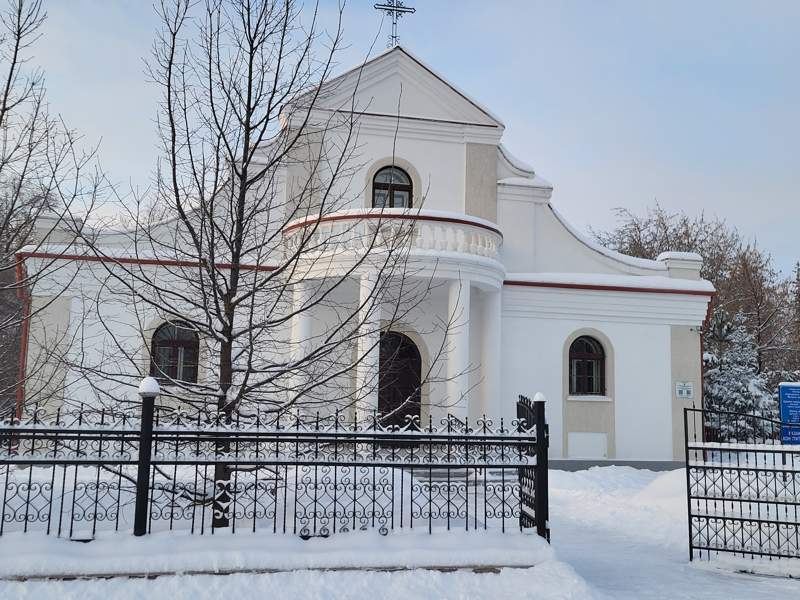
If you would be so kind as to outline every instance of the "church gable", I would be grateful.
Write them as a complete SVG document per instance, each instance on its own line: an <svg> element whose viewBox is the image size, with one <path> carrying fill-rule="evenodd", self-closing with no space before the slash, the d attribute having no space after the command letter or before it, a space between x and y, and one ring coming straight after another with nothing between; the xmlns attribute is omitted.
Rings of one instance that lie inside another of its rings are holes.
<svg viewBox="0 0 800 600"><path fill-rule="evenodd" d="M326 83L317 106L324 109L350 111L355 91L355 110L367 114L395 116L399 113L403 117L503 128L502 122L488 110L467 96L405 50L398 46Z"/></svg>

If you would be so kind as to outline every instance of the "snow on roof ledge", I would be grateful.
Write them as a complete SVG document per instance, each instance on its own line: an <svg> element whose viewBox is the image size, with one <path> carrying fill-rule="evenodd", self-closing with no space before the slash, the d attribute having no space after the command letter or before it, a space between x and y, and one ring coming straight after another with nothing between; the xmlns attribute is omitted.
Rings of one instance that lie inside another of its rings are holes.
<svg viewBox="0 0 800 600"><path fill-rule="evenodd" d="M506 277L507 281L536 284L549 286L615 288L625 288L645 290L713 294L715 290L712 284L705 280L694 280L676 279L658 275L648 276L584 273L567 273L543 272L541 273L508 273Z"/></svg>
<svg viewBox="0 0 800 600"><path fill-rule="evenodd" d="M537 175L532 178L516 177L512 177L504 178L498 181L498 184L503 185L544 189L550 190L554 189L551 183Z"/></svg>
<svg viewBox="0 0 800 600"><path fill-rule="evenodd" d="M702 258L699 254L691 252L663 252L655 259L666 266L671 277L682 279L700 279L703 262Z"/></svg>
<svg viewBox="0 0 800 600"><path fill-rule="evenodd" d="M689 252L667 251L668 252L663 252L657 256L656 261L662 261L671 260L693 262L698 262L702 263L702 257L697 253L693 252Z"/></svg>
<svg viewBox="0 0 800 600"><path fill-rule="evenodd" d="M501 143L497 145L502 157L512 169L518 171L522 174L533 176L535 175L535 170L533 166L523 161L511 153L506 146Z"/></svg>
<svg viewBox="0 0 800 600"><path fill-rule="evenodd" d="M567 231L578 241L597 253L622 264L641 269L645 269L651 271L667 271L667 266L664 262L660 262L647 259L629 256L607 248L596 242L576 229L550 204L549 207L556 218Z"/></svg>

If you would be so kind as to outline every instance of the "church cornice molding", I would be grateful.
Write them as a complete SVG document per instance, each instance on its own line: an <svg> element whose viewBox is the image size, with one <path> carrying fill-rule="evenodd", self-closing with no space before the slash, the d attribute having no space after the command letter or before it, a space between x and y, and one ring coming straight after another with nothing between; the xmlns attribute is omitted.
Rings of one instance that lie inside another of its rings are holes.
<svg viewBox="0 0 800 600"><path fill-rule="evenodd" d="M498 145L502 137L503 130L497 127L467 122L452 121L409 115L403 115L317 108L312 111L310 120L311 128L329 129L333 132L340 127L346 127L334 121L334 115L340 115L343 120L355 117L354 127L362 134L389 135L411 140L440 141L455 143L476 143Z"/></svg>
<svg viewBox="0 0 800 600"><path fill-rule="evenodd" d="M501 180L497 182L497 193L499 201L509 201L546 204L550 201L553 192L553 188L544 186L538 187L527 185L517 185L509 183L507 180Z"/></svg>
<svg viewBox="0 0 800 600"><path fill-rule="evenodd" d="M358 126L362 133L384 135L389 134L408 139L414 139L430 141L445 141L455 143L465 143L498 144L502 136L502 131L497 128L465 123L440 121L421 118L399 116L400 128L397 115L366 115L359 117Z"/></svg>
<svg viewBox="0 0 800 600"><path fill-rule="evenodd" d="M509 316L543 319L566 319L581 322L591 321L642 324L698 326L703 325L712 293L675 290L671 291L633 288L616 288L596 286L541 285L515 282L506 278L503 288L504 293L503 314Z"/></svg>

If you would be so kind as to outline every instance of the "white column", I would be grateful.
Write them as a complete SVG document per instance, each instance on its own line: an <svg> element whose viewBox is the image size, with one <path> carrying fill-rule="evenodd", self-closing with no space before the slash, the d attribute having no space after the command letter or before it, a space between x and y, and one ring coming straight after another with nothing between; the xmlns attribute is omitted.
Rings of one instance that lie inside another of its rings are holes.
<svg viewBox="0 0 800 600"><path fill-rule="evenodd" d="M502 313L502 289L498 290L486 291L482 293L481 322L481 372L482 378L481 401L476 416L486 415L498 422L501 415L501 374L500 376L502 347L501 343Z"/></svg>
<svg viewBox="0 0 800 600"><path fill-rule="evenodd" d="M376 301L376 295L377 277L373 274L365 274L360 277L359 290L359 304L361 308L359 314L359 333L357 347L357 357L359 361L356 370L356 414L360 422L366 418L371 418L374 411L378 409L378 386L379 354L381 311L380 306Z"/></svg>
<svg viewBox="0 0 800 600"><path fill-rule="evenodd" d="M450 325L447 335L447 412L460 419L466 419L468 412L468 403L470 359L469 355L470 347L470 285L469 281L454 280L449 283L448 294L448 318Z"/></svg>
<svg viewBox="0 0 800 600"><path fill-rule="evenodd" d="M295 313L292 320L292 339L294 350L294 360L302 359L309 351L311 347L312 325L310 310L306 307L310 297L310 291L307 283L300 282L294 285L293 294L293 309Z"/></svg>
<svg viewBox="0 0 800 600"><path fill-rule="evenodd" d="M299 282L293 286L293 309L294 313L291 323L291 341L292 361L300 361L308 355L312 347L312 323L310 310L307 306L310 296L309 283ZM291 396L293 397L305 387L309 372L309 365L305 364L294 372L293 383L294 390Z"/></svg>

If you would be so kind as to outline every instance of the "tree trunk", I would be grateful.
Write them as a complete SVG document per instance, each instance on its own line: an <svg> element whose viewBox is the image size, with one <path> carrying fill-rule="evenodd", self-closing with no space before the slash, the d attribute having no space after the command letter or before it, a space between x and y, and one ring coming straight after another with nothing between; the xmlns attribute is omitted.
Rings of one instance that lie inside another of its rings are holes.
<svg viewBox="0 0 800 600"><path fill-rule="evenodd" d="M231 473L232 469L229 464L217 462L214 469L214 484L213 515L212 528L219 528L228 527L230 523L230 506L233 500L233 492L230 486ZM227 396L232 382L232 344L228 334L225 342L221 343L219 364L220 374L220 394L218 399L217 408L218 419L228 425L232 422L233 404L228 402ZM229 453L231 447L230 440L227 436L219 436L216 443L216 456Z"/></svg>

